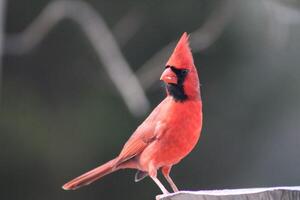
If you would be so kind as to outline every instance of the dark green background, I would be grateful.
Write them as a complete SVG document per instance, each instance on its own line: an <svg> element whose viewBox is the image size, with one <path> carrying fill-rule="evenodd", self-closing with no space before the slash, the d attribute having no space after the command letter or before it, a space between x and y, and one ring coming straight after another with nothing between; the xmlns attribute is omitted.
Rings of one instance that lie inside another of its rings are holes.
<svg viewBox="0 0 300 200"><path fill-rule="evenodd" d="M60 188L64 182L116 156L126 140L147 115L136 118L128 110L98 59L91 45L77 25L69 20L64 20L52 29L49 33L35 49L23 55L3 55L3 86L0 119L1 146L0 157L0 198L4 200L30 200L129 199L154 199L155 195L160 193L158 187L148 178L138 183L133 182L134 171L128 170L112 174L89 186L76 191L64 191ZM277 19L284 19L286 12L269 16L263 0L252 1L231 1L234 10L233 17L226 25L219 38L209 48L194 54L200 77L204 110L204 125L201 139L194 151L178 165L173 168L172 176L180 189L190 190L295 185L300 184L300 88L300 41L300 21L281 26ZM123 16L132 9L139 10L142 20L142 25L136 33L121 50L133 69L135 71L156 52L171 41L178 39L183 31L192 32L201 27L220 2L220 0L122 1L89 0L88 2L102 15L111 29ZM6 35L22 32L49 2L45 0L8 0L6 11ZM157 84L146 91L151 103L151 110L164 98L165 94L157 76ZM299 1L278 1L280 5L288 6L299 13ZM279 34L278 39L281 31L288 31L283 44L277 45L278 40L272 40L272 34ZM275 23L276 30L271 30L270 23ZM165 60L160 64L163 71Z"/></svg>

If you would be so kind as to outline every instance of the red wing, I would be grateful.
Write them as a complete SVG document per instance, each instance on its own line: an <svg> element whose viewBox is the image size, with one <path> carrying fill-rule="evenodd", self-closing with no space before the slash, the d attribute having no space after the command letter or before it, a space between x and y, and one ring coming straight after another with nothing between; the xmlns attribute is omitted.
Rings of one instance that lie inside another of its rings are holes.
<svg viewBox="0 0 300 200"><path fill-rule="evenodd" d="M135 132L126 143L123 148L118 158L116 165L130 159L135 156L142 152L149 144L150 143L156 139L155 127L155 123L154 122L152 126L147 127L147 124L143 123Z"/></svg>
<svg viewBox="0 0 300 200"><path fill-rule="evenodd" d="M157 129L158 122L161 126L162 125L159 119L161 108L166 102L167 101L162 101L152 112L148 117L137 129L129 139L124 146L121 152L118 157L116 164L117 165L123 162L132 158L142 152L149 144L155 140L156 140L157 136L162 132L162 128Z"/></svg>

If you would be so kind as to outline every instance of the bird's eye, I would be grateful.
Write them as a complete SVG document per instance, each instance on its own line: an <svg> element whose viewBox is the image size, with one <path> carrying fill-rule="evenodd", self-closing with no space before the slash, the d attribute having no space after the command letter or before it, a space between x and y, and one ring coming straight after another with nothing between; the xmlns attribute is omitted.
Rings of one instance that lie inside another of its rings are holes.
<svg viewBox="0 0 300 200"><path fill-rule="evenodd" d="M188 69L184 69L183 71L182 69L182 74L185 75L190 71Z"/></svg>

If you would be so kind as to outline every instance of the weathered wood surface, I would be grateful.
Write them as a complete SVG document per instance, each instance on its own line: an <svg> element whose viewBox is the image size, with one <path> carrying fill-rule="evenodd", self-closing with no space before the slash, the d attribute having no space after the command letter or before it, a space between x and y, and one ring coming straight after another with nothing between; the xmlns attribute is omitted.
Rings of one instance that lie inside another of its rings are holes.
<svg viewBox="0 0 300 200"><path fill-rule="evenodd" d="M196 192L188 191L181 191L176 193L172 193L167 195L159 195L155 198L158 200L300 200L300 186L294 186L292 187L282 187L264 188L242 189L232 189L220 190L216 190L194 191Z"/></svg>

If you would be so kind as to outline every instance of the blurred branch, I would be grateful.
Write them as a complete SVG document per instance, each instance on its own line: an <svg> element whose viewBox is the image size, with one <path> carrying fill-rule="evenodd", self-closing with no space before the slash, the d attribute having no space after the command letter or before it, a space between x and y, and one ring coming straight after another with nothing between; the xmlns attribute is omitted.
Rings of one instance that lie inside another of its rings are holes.
<svg viewBox="0 0 300 200"><path fill-rule="evenodd" d="M125 46L125 45L136 33L140 28L142 24L142 22L144 18L144 13L142 12L142 8L138 7L136 7L132 9L116 23L112 29L112 31L114 35L120 46Z"/></svg>
<svg viewBox="0 0 300 200"><path fill-rule="evenodd" d="M285 4L275 0L264 0L265 8L267 8L270 12L274 12L272 14L282 21L282 23L291 24L299 24L300 22L300 10L292 6L285 5Z"/></svg>
<svg viewBox="0 0 300 200"><path fill-rule="evenodd" d="M234 0L225 0L220 2L218 7L214 11L207 20L200 28L195 31L191 33L191 47L194 53L205 50L213 44L219 37L230 20L233 14L234 6ZM162 63L166 61L175 45L176 41L172 41L155 54L140 67L136 74L140 80L142 84L143 88L147 89L151 87L156 80L156 77L158 77L162 70Z"/></svg>
<svg viewBox="0 0 300 200"><path fill-rule="evenodd" d="M80 0L57 0L49 3L35 20L21 33L10 36L7 40L6 52L12 54L23 54L35 47L55 25L63 19L67 18L76 22L84 32L94 48L106 71L120 93L129 110L136 116L144 114L149 109L149 102L138 80L122 54L118 45L109 29L101 16L88 4Z"/></svg>
<svg viewBox="0 0 300 200"><path fill-rule="evenodd" d="M13 34L7 36L5 43L5 54L10 54L14 55L24 54L35 48L52 28L63 19L67 17L65 12L61 10L56 11L50 6L51 2L48 6L48 10L44 9L44 11L28 26L26 30L21 33ZM134 35L139 29L142 24L142 20L144 19L143 15L139 9L133 8L124 16L118 21L112 29L113 34L120 46L124 46ZM58 2L54 2L55 5Z"/></svg>
<svg viewBox="0 0 300 200"><path fill-rule="evenodd" d="M285 5L284 4L274 0L263 0L263 4L268 15L269 24L269 28L268 33L270 37L267 37L271 39L270 43L271 45L276 47L279 49L283 48L287 43L287 42L289 35L290 29L290 25L295 24L300 24L300 11L297 9L291 6Z"/></svg>
<svg viewBox="0 0 300 200"><path fill-rule="evenodd" d="M1 104L3 88L2 85L3 67L3 60L2 62L3 52L4 37L5 31L4 32L5 25L4 27L5 21L5 17L6 11L5 13L6 4L6 0L1 0L0 3L0 102Z"/></svg>

